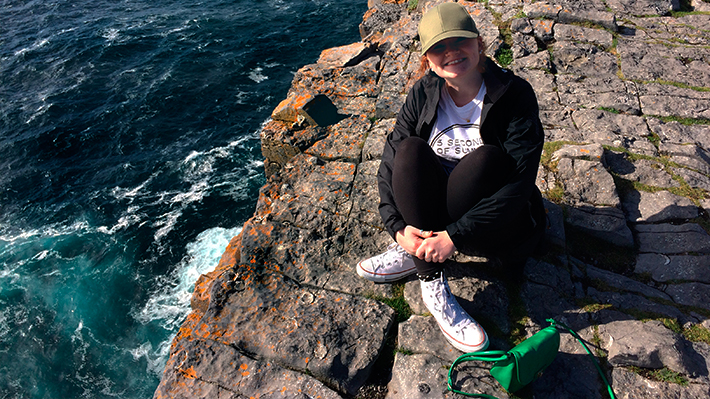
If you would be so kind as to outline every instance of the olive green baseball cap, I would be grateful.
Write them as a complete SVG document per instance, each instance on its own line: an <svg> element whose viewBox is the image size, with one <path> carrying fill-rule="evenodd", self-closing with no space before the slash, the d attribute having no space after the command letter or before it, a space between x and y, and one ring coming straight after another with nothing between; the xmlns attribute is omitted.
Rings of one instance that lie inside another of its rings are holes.
<svg viewBox="0 0 710 399"><path fill-rule="evenodd" d="M418 29L420 39L422 46L422 54L426 53L429 48L440 41L449 38L454 37L477 38L479 33L473 20L465 8L456 3L443 3L433 8L424 14L420 22Z"/></svg>

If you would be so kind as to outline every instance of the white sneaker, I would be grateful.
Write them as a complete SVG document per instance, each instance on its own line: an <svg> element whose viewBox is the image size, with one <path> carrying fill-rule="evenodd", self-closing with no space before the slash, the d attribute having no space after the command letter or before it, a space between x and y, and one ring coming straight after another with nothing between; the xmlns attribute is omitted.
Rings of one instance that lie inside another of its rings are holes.
<svg viewBox="0 0 710 399"><path fill-rule="evenodd" d="M357 265L357 272L361 277L374 282L389 282L401 279L417 272L412 256L405 251L400 245L395 242L389 245L386 252L361 261Z"/></svg>
<svg viewBox="0 0 710 399"><path fill-rule="evenodd" d="M446 339L456 348L464 352L474 352L485 350L488 346L488 338L486 333L483 329L460 305L452 294L447 281L442 272L440 277L431 281L421 281L422 297L425 305L436 320Z"/></svg>

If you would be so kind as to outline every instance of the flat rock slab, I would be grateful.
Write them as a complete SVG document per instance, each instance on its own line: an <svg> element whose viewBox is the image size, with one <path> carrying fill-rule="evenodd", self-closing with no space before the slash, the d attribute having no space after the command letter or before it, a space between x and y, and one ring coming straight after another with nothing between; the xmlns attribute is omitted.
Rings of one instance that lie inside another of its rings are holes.
<svg viewBox="0 0 710 399"><path fill-rule="evenodd" d="M580 206L576 207L567 207L567 223L577 229L600 239L621 247L633 247L635 241L632 233L626 222L625 215L621 209L613 207L603 207Z"/></svg>
<svg viewBox="0 0 710 399"><path fill-rule="evenodd" d="M622 368L615 368L612 373L612 378L614 382L617 398L631 399L632 398L646 398L669 399L679 398L696 399L707 398L710 394L710 386L703 384L690 384L687 386L682 386L678 384L667 382L654 381L628 371Z"/></svg>
<svg viewBox="0 0 710 399"><path fill-rule="evenodd" d="M675 255L653 254L639 254L636 262L635 273L647 273L657 282L684 281L700 282L710 284L710 255Z"/></svg>
<svg viewBox="0 0 710 399"><path fill-rule="evenodd" d="M710 192L710 178L708 175L692 170L685 168L673 168L674 172L683 179L684 182L688 184L692 188L698 188Z"/></svg>
<svg viewBox="0 0 710 399"><path fill-rule="evenodd" d="M697 318L684 313L674 306L660 303L653 297L649 299L642 295L622 292L606 291L599 291L590 286L587 290L588 297L592 298L598 303L614 306L613 308L634 313L661 315L665 317L678 320L680 324L684 325L688 323L694 324L698 322Z"/></svg>
<svg viewBox="0 0 710 399"><path fill-rule="evenodd" d="M706 87L710 86L710 72L702 59L710 54L710 50L699 47L669 46L662 44L637 40L628 40L622 37L618 41L618 50L621 57L621 69L624 76L631 79L648 81L661 80L678 82L693 86ZM699 60L689 62L685 60Z"/></svg>
<svg viewBox="0 0 710 399"><path fill-rule="evenodd" d="M650 84L639 86L639 99L642 109L645 114L656 116L672 116L688 118L701 118L710 119L710 99L706 93L688 88L657 84ZM655 60L655 62L662 62L662 60Z"/></svg>
<svg viewBox="0 0 710 399"><path fill-rule="evenodd" d="M634 366L649 369L659 369L665 367L686 375L697 375L701 373L707 374L703 358L694 351L691 344L678 335L669 330L660 321L651 321L645 322L634 320L614 321L603 325L599 327L601 337L608 352L608 361L614 366Z"/></svg>
<svg viewBox="0 0 710 399"><path fill-rule="evenodd" d="M688 198L672 194L667 191L661 191L652 193L641 191L637 191L631 193L624 198L622 205L629 221L634 222L667 222L677 220L683 220L694 219L700 215L698 207Z"/></svg>
<svg viewBox="0 0 710 399"><path fill-rule="evenodd" d="M658 135L662 142L679 144L688 143L696 144L703 148L710 148L710 125L684 125L676 121L672 121L664 122L656 118L647 118L647 122L652 132Z"/></svg>
<svg viewBox="0 0 710 399"><path fill-rule="evenodd" d="M653 144L647 138L650 132L644 119L640 116L619 114L602 110L588 110L584 109L571 113L576 126L584 132L585 141L596 143L609 146L626 148L640 154L653 155L657 155L657 150Z"/></svg>
<svg viewBox="0 0 710 399"><path fill-rule="evenodd" d="M710 309L710 284L699 283L695 282L688 283L685 283L669 285L666 289L667 293L672 296L674 301L682 305L691 306L706 309Z"/></svg>
<svg viewBox="0 0 710 399"><path fill-rule="evenodd" d="M609 53L592 44L567 41L554 43L553 49L554 57L553 63L557 71L562 73L589 76L612 76L616 74L617 70L617 62L615 57Z"/></svg>
<svg viewBox="0 0 710 399"><path fill-rule="evenodd" d="M193 340L184 343L173 353L160 386L154 395L154 399L171 398L203 398L207 399L218 398L242 398L253 397L254 392L260 392L259 397L273 399L305 398L342 399L342 396L329 388L315 378L262 361L256 360L238 351L230 345L221 344L211 340Z"/></svg>
<svg viewBox="0 0 710 399"><path fill-rule="evenodd" d="M394 311L380 302L364 298L311 287L304 287L276 273L256 272L253 267L245 266L233 272L226 273L219 282L212 285L209 307L193 329L193 335L205 340L212 340L237 347L257 358L277 364L289 369L308 373L344 392L355 393L368 377L370 369L378 357L387 333L393 321Z"/></svg>
<svg viewBox="0 0 710 399"><path fill-rule="evenodd" d="M679 1L675 0L607 0L606 2L611 9L616 13L624 15L663 15L667 14L671 11L678 11L680 7Z"/></svg>
<svg viewBox="0 0 710 399"><path fill-rule="evenodd" d="M633 182L637 182L652 188L662 188L679 187L680 183L674 179L672 174L667 171L662 163L647 159L641 159L633 161L629 160L628 154L611 151L607 151L604 158L606 166L619 177Z"/></svg>
<svg viewBox="0 0 710 399"><path fill-rule="evenodd" d="M565 194L569 197L572 204L577 204L584 203L597 205L614 207L620 205L620 200L612 177L599 160L574 159L565 157L559 160L557 180L563 183L565 190Z"/></svg>
<svg viewBox="0 0 710 399"><path fill-rule="evenodd" d="M605 284L620 290L637 293L647 297L671 300L670 296L659 290L652 288L647 285L624 276L608 271L591 266L587 266L586 269L587 275L590 279L602 281Z"/></svg>
<svg viewBox="0 0 710 399"><path fill-rule="evenodd" d="M398 352L395 357L391 381L388 386L387 399L419 399L456 398L461 396L446 390L446 384L450 363L432 355L422 354L405 355ZM490 364L474 362L457 367L457 371L453 375L457 389L465 392L482 393L493 395L502 399L509 397L489 373Z"/></svg>
<svg viewBox="0 0 710 399"><path fill-rule="evenodd" d="M614 109L627 114L640 115L640 105L638 101L636 83L623 81L616 76L592 76L588 77L575 75L559 75L557 79L558 91L561 103L571 107L580 108L596 109L601 108Z"/></svg>
<svg viewBox="0 0 710 399"><path fill-rule="evenodd" d="M639 252L644 253L681 254L692 252L703 253L710 253L710 235L698 225L693 223L687 223L680 225L665 224L651 225L637 225L635 228L639 246Z"/></svg>
<svg viewBox="0 0 710 399"><path fill-rule="evenodd" d="M433 316L412 315L407 321L400 323L398 335L398 349L404 353L411 353L426 354L435 356L449 363L453 362L456 358L464 353L455 348L446 340Z"/></svg>

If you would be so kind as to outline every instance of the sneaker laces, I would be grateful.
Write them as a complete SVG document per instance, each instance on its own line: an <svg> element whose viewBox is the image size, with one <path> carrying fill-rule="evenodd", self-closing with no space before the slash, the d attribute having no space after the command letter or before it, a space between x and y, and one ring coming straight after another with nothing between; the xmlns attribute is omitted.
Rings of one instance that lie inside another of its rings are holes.
<svg viewBox="0 0 710 399"><path fill-rule="evenodd" d="M384 256L374 258L373 261L374 270L376 271L384 267L392 265L398 262L403 263L403 257L409 254L399 245L396 242L389 245L385 253L383 254Z"/></svg>
<svg viewBox="0 0 710 399"><path fill-rule="evenodd" d="M459 312L463 310L453 296L447 283L447 282L440 280L434 280L437 286L434 290L434 296L435 300L433 304L434 311L442 315L442 319L457 333L462 333L464 329L472 323L471 317L462 317L463 315ZM438 287L440 285L443 287Z"/></svg>

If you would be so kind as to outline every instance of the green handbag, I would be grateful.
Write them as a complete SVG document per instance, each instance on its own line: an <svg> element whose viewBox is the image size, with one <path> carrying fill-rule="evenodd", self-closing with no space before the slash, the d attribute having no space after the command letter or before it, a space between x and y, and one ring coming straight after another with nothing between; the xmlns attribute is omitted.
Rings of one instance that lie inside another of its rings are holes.
<svg viewBox="0 0 710 399"><path fill-rule="evenodd" d="M465 361L491 361L495 363L490 370L491 375L509 392L515 392L531 382L553 361L558 352L560 340L559 332L555 326L545 328L507 352L503 351L485 351L465 354L456 359L449 370L448 379L448 389L454 392L470 396L493 398L492 396L483 394L471 394L456 390L453 383L452 374L458 364Z"/></svg>
<svg viewBox="0 0 710 399"><path fill-rule="evenodd" d="M559 349L560 338L558 326L570 332L583 346L587 352L592 358L603 380L606 384L611 398L615 399L613 391L592 353L577 334L567 326L552 319L546 319L551 325L545 328L516 346L508 352L502 351L484 351L465 354L456 359L449 370L448 377L448 389L453 392L473 397L496 399L493 395L469 393L458 390L454 387L452 375L457 365L465 361L491 361L495 363L490 370L491 375L509 392L514 392L522 388L537 378L543 370L549 366L556 356Z"/></svg>

